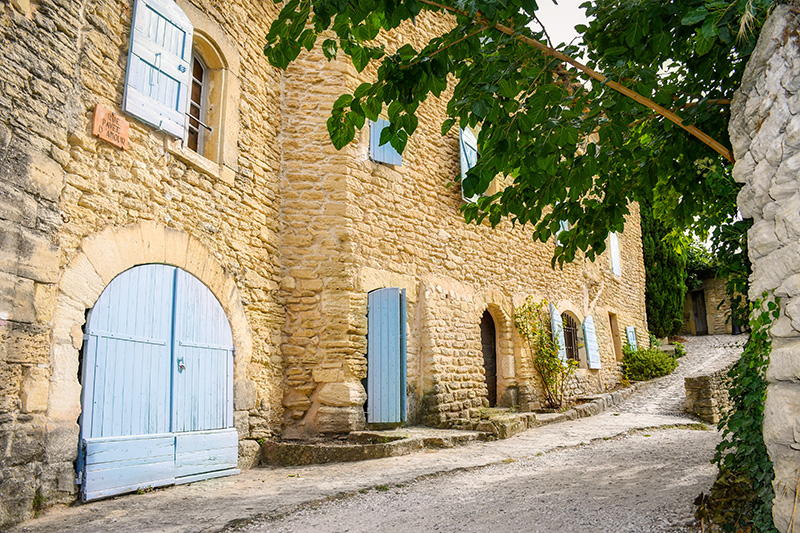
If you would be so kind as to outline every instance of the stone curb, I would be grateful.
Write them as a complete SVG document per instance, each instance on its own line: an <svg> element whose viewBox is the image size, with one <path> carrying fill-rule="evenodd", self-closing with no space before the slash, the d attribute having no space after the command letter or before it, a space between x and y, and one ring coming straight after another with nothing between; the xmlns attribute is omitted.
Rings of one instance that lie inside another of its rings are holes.
<svg viewBox="0 0 800 533"><path fill-rule="evenodd" d="M396 430L392 433L377 431L354 432L350 435L360 442L320 443L266 441L261 445L262 465L296 466L367 460L406 455L429 449L450 448L479 440L505 439L532 428L597 415L619 404L643 385L635 382L630 387L617 391L586 397L587 402L561 413L509 413L487 420L475 421L473 427L455 435L419 436L399 436Z"/></svg>

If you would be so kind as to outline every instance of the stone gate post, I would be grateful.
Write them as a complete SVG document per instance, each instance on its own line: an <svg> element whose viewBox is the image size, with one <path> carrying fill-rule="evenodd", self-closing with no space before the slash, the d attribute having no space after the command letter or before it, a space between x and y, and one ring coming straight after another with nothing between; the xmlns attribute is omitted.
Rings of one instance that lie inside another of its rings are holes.
<svg viewBox="0 0 800 533"><path fill-rule="evenodd" d="M754 224L748 234L749 255L753 268L749 295L752 300L766 290L781 298L781 317L772 327L773 349L767 375L769 384L765 409L764 439L775 468L774 523L778 530L785 531L791 518L800 471L800 35L800 12L791 6L778 6L770 17L762 30L757 46L748 63L741 86L733 99L729 129L735 158L734 178L745 185L738 196L739 209L745 218L753 218Z"/></svg>

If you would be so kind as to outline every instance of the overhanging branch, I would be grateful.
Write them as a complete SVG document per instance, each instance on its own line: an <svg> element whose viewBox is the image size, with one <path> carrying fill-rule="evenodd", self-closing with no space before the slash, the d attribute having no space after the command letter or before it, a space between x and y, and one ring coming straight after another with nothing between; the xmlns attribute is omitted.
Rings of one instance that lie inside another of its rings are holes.
<svg viewBox="0 0 800 533"><path fill-rule="evenodd" d="M536 40L516 32L511 28L501 24L494 24L481 17L476 20L477 23L490 26L505 34L520 40L520 41L537 49L544 53L571 65L589 77L632 99L638 103L654 111L686 131L717 152L730 162L735 162L731 151L712 137L692 125L684 125L683 119L676 114L651 100L592 69L571 57ZM472 18L469 14L461 10L429 0L419 0L421 3L467 17Z"/></svg>

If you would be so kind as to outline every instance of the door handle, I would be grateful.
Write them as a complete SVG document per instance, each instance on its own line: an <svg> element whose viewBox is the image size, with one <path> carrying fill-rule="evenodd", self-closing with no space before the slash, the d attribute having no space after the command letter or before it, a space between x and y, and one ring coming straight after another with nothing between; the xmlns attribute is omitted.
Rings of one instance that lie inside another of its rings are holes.
<svg viewBox="0 0 800 533"><path fill-rule="evenodd" d="M183 356L177 359L178 369L179 372L183 372L186 368Z"/></svg>

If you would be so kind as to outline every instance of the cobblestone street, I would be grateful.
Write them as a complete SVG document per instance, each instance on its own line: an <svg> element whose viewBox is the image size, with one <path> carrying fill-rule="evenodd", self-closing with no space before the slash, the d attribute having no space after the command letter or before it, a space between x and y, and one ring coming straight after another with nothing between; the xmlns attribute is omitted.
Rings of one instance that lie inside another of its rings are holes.
<svg viewBox="0 0 800 533"><path fill-rule="evenodd" d="M620 406L599 415L535 428L505 440L473 443L467 446L362 462L279 468L255 468L239 475L53 510L12 530L82 532L119 531L132 533L221 531L227 527L263 531L482 531L488 528L533 531L690 531L695 496L709 488L716 470L709 462L719 438L717 431L686 429L695 420L680 412L683 399L683 377L732 359L744 337L710 336L686 341L688 352L673 375L643 385ZM287 515L278 522L268 517Z"/></svg>
<svg viewBox="0 0 800 533"><path fill-rule="evenodd" d="M710 335L697 337L687 337L683 344L688 354L678 360L678 366L672 374L651 381L643 388L632 394L616 411L622 413L641 413L683 416L683 408L685 400L684 378L722 367L738 358L742 351L746 335Z"/></svg>

